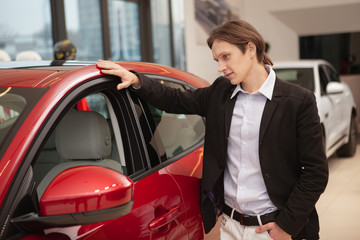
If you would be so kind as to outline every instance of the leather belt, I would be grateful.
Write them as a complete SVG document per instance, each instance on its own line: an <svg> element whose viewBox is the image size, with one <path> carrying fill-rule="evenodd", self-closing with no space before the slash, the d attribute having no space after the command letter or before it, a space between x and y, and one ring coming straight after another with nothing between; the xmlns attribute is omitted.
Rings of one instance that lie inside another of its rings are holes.
<svg viewBox="0 0 360 240"><path fill-rule="evenodd" d="M260 226L260 224L257 216L253 216L239 213L238 211L234 210L233 215L232 214L233 208L225 204L223 208L223 212L230 217L232 216L233 219L237 221L242 225L247 226ZM260 215L261 222L263 225L270 222L274 222L274 221L276 217L279 213L279 211L276 211L262 215Z"/></svg>

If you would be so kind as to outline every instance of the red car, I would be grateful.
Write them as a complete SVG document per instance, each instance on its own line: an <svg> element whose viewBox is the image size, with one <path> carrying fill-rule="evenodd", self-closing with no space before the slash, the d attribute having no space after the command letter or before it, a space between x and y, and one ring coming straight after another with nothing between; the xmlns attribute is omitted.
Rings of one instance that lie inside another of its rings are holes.
<svg viewBox="0 0 360 240"><path fill-rule="evenodd" d="M202 169L203 144L205 128L204 119L195 115L173 114L164 112L150 105L130 90L117 91L116 86L120 79L115 77L101 74L97 66L78 62L67 62L60 66L51 66L50 62L36 62L37 65L14 62L0 64L0 225L0 239L192 239L203 239L204 234L200 209L199 191ZM147 63L123 62L122 66L128 69L143 73L169 86L185 90L208 86L209 83L195 76L169 67Z"/></svg>

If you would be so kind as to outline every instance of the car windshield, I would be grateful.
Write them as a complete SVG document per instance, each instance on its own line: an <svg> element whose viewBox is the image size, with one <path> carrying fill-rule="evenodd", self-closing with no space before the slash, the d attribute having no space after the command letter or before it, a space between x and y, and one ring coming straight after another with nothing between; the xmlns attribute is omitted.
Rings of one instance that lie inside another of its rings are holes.
<svg viewBox="0 0 360 240"><path fill-rule="evenodd" d="M30 111L46 89L22 88L0 87L0 157L1 157L9 144L12 140L18 128L20 127L26 116Z"/></svg>
<svg viewBox="0 0 360 240"><path fill-rule="evenodd" d="M314 78L313 69L311 68L277 68L279 69L274 69L278 78L299 85L312 91L314 91Z"/></svg>

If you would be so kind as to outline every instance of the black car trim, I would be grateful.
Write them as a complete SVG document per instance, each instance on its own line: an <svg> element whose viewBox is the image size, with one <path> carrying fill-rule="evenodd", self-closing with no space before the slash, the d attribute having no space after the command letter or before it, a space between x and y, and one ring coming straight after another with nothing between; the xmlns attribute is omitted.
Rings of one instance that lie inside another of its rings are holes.
<svg viewBox="0 0 360 240"><path fill-rule="evenodd" d="M125 215L129 213L132 209L133 201L128 202L128 203L115 207L107 209L87 212L82 212L73 214L69 214L50 216L40 216L36 213L32 212L12 219L11 221L17 226L22 229L28 232L38 232L44 229L49 228L60 227L64 227L76 225L83 225L106 221L120 217Z"/></svg>
<svg viewBox="0 0 360 240"><path fill-rule="evenodd" d="M118 92L119 94L115 97L118 101L121 100L124 104L117 102L117 104L113 106L115 108L120 112L122 116L121 120L127 123L132 126L128 128L121 132L122 137L126 137L127 141L123 141L124 146L128 146L123 148L125 149L125 156L126 165L128 169L128 175L131 179L135 174L136 176L140 170L142 172L148 170L149 166L142 164L142 168L138 170L135 162L130 160L136 158L133 154L139 154L140 162L143 163L146 161L146 155L145 150L142 145L141 139L141 135L139 130L136 126L136 119L133 113L131 105L131 101L128 97L128 90ZM137 151L134 151L134 143L135 143ZM133 132L128 132L130 128ZM130 166L131 168L129 172Z"/></svg>
<svg viewBox="0 0 360 240"><path fill-rule="evenodd" d="M139 118L134 118L134 120L136 124L136 128L133 129L138 129L138 131L142 144L138 144L144 147L142 148L145 148L144 154L145 152L145 158L147 165L143 169L152 167L151 166L149 156L146 147L145 140L142 131L140 131L141 127L139 122L138 119ZM136 113L134 103L132 100L129 92L126 92L127 96L129 100L132 111L132 116L137 116Z"/></svg>
<svg viewBox="0 0 360 240"><path fill-rule="evenodd" d="M189 83L179 79L172 77L160 75L152 74L145 74L146 76L155 80L165 80L163 81L173 82L186 87L192 90L198 89L197 88L197 87Z"/></svg>

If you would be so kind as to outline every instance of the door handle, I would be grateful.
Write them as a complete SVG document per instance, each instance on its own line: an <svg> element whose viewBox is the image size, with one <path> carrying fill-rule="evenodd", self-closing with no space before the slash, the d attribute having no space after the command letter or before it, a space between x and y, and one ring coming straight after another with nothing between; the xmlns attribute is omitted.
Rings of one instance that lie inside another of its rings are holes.
<svg viewBox="0 0 360 240"><path fill-rule="evenodd" d="M177 218L180 214L180 208L178 205L172 207L165 213L159 217L156 218L152 220L149 224L149 229L152 231L154 231L168 224Z"/></svg>

